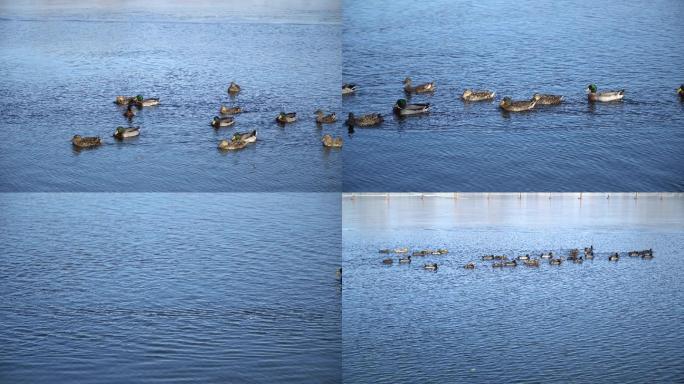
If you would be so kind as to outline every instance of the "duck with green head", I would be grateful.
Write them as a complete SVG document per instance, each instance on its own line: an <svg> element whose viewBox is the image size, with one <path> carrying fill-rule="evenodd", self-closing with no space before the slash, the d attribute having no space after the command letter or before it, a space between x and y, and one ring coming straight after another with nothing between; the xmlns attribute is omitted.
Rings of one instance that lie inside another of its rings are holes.
<svg viewBox="0 0 684 384"><path fill-rule="evenodd" d="M398 115L403 116L421 114L429 112L430 107L430 103L420 103L408 104L406 99L398 99L393 108L393 112Z"/></svg>
<svg viewBox="0 0 684 384"><path fill-rule="evenodd" d="M591 102L604 102L619 101L623 99L624 97L625 90L612 91L608 91L598 92L598 87L594 84L589 84L586 90L588 94L588 100Z"/></svg>
<svg viewBox="0 0 684 384"><path fill-rule="evenodd" d="M119 126L120 127L117 127L113 135L116 139L122 140L126 138L128 138L135 137L139 135L140 129L139 127L133 127L127 128Z"/></svg>
<svg viewBox="0 0 684 384"><path fill-rule="evenodd" d="M234 118L229 116L227 117L222 117L214 116L210 124L213 128L225 127L233 125L235 122Z"/></svg>
<svg viewBox="0 0 684 384"><path fill-rule="evenodd" d="M292 123L296 122L296 112L290 112L288 113L284 112L280 112L276 118L276 121L281 124Z"/></svg>
<svg viewBox="0 0 684 384"><path fill-rule="evenodd" d="M159 104L159 98L150 98L146 99L141 95L137 95L134 100L133 103L139 107L146 107L155 106Z"/></svg>

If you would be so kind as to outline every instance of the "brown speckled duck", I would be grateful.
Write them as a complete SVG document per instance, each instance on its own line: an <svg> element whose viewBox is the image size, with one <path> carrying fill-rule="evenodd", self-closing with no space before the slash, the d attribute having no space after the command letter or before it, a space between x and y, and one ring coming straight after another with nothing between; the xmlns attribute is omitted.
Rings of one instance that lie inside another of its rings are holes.
<svg viewBox="0 0 684 384"><path fill-rule="evenodd" d="M532 98L534 100L537 102L537 105L556 105L561 104L562 100L563 102L564 97L559 95L543 94L535 93Z"/></svg>
<svg viewBox="0 0 684 384"><path fill-rule="evenodd" d="M429 93L434 91L435 87L434 82L431 82L418 85L414 87L412 85L412 80L410 77L406 77L403 82L404 86L404 91L409 94L414 93L418 94L423 93Z"/></svg>
<svg viewBox="0 0 684 384"><path fill-rule="evenodd" d="M73 145L78 148L86 148L95 147L101 145L101 141L100 137L83 137L79 135L74 135L71 141Z"/></svg>
<svg viewBox="0 0 684 384"><path fill-rule="evenodd" d="M324 115L326 114L321 110L319 109L314 112L314 113L316 117L316 122L319 124L328 124L333 123L337 121L336 113L332 113L328 115Z"/></svg>
<svg viewBox="0 0 684 384"><path fill-rule="evenodd" d="M221 106L219 111L221 114L228 115L232 115L241 113L242 111L241 107L237 106L233 107Z"/></svg>
<svg viewBox="0 0 684 384"><path fill-rule="evenodd" d="M241 91L241 87L236 83L233 81L232 80L228 88L228 93L233 94L233 95L237 94Z"/></svg>
<svg viewBox="0 0 684 384"><path fill-rule="evenodd" d="M328 134L324 135L321 141L322 141L324 147L329 148L340 148L343 146L343 142L342 138L333 138L331 135Z"/></svg>
<svg viewBox="0 0 684 384"><path fill-rule="evenodd" d="M481 90L465 89L461 97L465 101L487 101L492 100L496 97L496 92L487 90Z"/></svg>
<svg viewBox="0 0 684 384"><path fill-rule="evenodd" d="M506 111L511 112L521 112L528 111L534 108L537 102L533 99L528 101L513 101L510 97L506 97L500 102L499 106Z"/></svg>
<svg viewBox="0 0 684 384"><path fill-rule="evenodd" d="M367 127L376 126L382 123L384 119L381 114L375 113L363 115L356 117L353 113L349 112L348 118L345 122L346 125L351 127L356 126L363 127Z"/></svg>

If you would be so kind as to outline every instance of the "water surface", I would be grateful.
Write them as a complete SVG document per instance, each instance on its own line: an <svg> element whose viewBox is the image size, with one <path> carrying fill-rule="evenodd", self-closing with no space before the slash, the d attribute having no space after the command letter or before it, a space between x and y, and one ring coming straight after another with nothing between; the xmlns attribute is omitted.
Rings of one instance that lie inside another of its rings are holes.
<svg viewBox="0 0 684 384"><path fill-rule="evenodd" d="M684 240L684 199L680 196L614 196L566 196L483 196L461 196L457 199L436 197L357 197L343 199L343 373L345 382L365 383L462 382L476 383L509 382L601 382L605 383L672 382L684 381L682 317L681 245ZM478 260L482 254L506 254L510 256L552 250L565 256L571 248L594 245L597 258L579 265L568 263L556 268L543 263L539 268L520 267L500 270ZM414 257L411 265L399 265L385 266L380 261L389 255L378 254L378 249L405 246L416 249L445 247L450 253L442 256ZM655 250L654 260L624 257L616 263L607 262L609 252L647 248ZM435 273L421 269L426 261L440 264ZM478 264L475 270L462 269L469 260Z"/></svg>
<svg viewBox="0 0 684 384"><path fill-rule="evenodd" d="M684 3L677 0L661 0L648 3L613 1L443 1L421 2L398 0L389 5L379 1L347 1L343 10L343 81L359 84L357 95L343 98L343 110L358 113L385 112L387 121L378 129L359 129L345 145L343 190L347 191L679 191L684 190L684 107L674 91L684 80L682 73L684 37L680 21L684 18ZM390 114L393 103L404 95L402 81L408 75L417 83L436 81L437 91L431 96L414 96L411 101L432 103L430 116L396 119ZM527 100L536 92L565 95L566 101L559 107L547 107L521 114L501 113L497 104L503 96ZM584 91L589 83L596 83L600 89L627 89L622 103L588 105ZM462 103L460 97L464 88L489 89L498 93L497 103Z"/></svg>
<svg viewBox="0 0 684 384"><path fill-rule="evenodd" d="M263 383L337 383L341 381L340 285L334 275L340 262L340 211L338 194L82 194L0 194L0 336L0 381L16 383L127 383L150 382Z"/></svg>

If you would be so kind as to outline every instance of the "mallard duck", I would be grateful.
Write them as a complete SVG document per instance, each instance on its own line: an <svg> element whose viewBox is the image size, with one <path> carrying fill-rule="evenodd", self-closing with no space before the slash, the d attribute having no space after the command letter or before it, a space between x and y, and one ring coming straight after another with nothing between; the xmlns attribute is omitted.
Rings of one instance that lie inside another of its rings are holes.
<svg viewBox="0 0 684 384"><path fill-rule="evenodd" d="M235 121L233 117L222 117L214 116L210 124L213 128L225 127L233 125Z"/></svg>
<svg viewBox="0 0 684 384"><path fill-rule="evenodd" d="M350 83L346 83L342 85L342 95L348 95L354 93L357 89L357 88L356 84Z"/></svg>
<svg viewBox="0 0 684 384"><path fill-rule="evenodd" d="M383 264L389 265L393 264L393 259L389 258L387 258L383 260L382 261Z"/></svg>
<svg viewBox="0 0 684 384"><path fill-rule="evenodd" d="M241 91L241 87L237 84L234 82L232 80L228 88L228 93L232 94L236 94L240 92Z"/></svg>
<svg viewBox="0 0 684 384"><path fill-rule="evenodd" d="M484 261L487 261L494 260L494 255L485 255L480 258Z"/></svg>
<svg viewBox="0 0 684 384"><path fill-rule="evenodd" d="M492 257L496 260L508 260L508 257L504 255L495 255Z"/></svg>
<svg viewBox="0 0 684 384"><path fill-rule="evenodd" d="M421 250L419 251L415 251L411 254L414 256L427 256L429 253L429 251L425 250Z"/></svg>
<svg viewBox="0 0 684 384"><path fill-rule="evenodd" d="M504 262L504 266L507 267L516 267L517 265L517 261L515 260L510 260L512 261L508 261Z"/></svg>
<svg viewBox="0 0 684 384"><path fill-rule="evenodd" d="M618 261L619 259L619 253L615 252L610 255L608 259L610 261Z"/></svg>
<svg viewBox="0 0 684 384"><path fill-rule="evenodd" d="M221 114L228 115L232 115L241 113L242 111L241 107L238 106L232 107L221 106L219 111Z"/></svg>
<svg viewBox="0 0 684 384"><path fill-rule="evenodd" d="M411 257L410 255L408 256L403 258L399 258L399 263L402 264L406 264L411 263Z"/></svg>
<svg viewBox="0 0 684 384"><path fill-rule="evenodd" d="M550 265L561 265L562 263L562 259L558 258L554 259L550 259L549 262Z"/></svg>
<svg viewBox="0 0 684 384"><path fill-rule="evenodd" d="M250 132L238 132L233 135L230 140L220 140L218 148L224 150L234 150L241 149L247 146L248 144L253 143L257 140L257 132L258 131L254 130Z"/></svg>
<svg viewBox="0 0 684 384"><path fill-rule="evenodd" d="M394 253L400 254L407 253L408 253L409 249L406 247L399 247L401 248L396 248L391 251Z"/></svg>
<svg viewBox="0 0 684 384"><path fill-rule="evenodd" d="M437 249L437 252L440 254L448 254L449 251L446 249Z"/></svg>
<svg viewBox="0 0 684 384"><path fill-rule="evenodd" d="M429 112L430 107L430 103L412 104L407 104L407 101L404 99L398 99L393 108L393 112L401 116L421 114Z"/></svg>
<svg viewBox="0 0 684 384"><path fill-rule="evenodd" d="M494 99L496 95L496 92L487 90L479 90L465 89L461 97L465 101L486 101Z"/></svg>
<svg viewBox="0 0 684 384"><path fill-rule="evenodd" d="M319 109L314 112L314 114L316 117L316 122L319 124L328 124L333 123L337 121L336 113L334 112L328 115L324 115L326 114L321 110Z"/></svg>
<svg viewBox="0 0 684 384"><path fill-rule="evenodd" d="M557 95L543 94L535 93L532 98L532 99L536 101L538 105L556 105L561 104L564 98L563 96Z"/></svg>
<svg viewBox="0 0 684 384"><path fill-rule="evenodd" d="M278 116L276 117L276 121L281 124L292 123L296 121L296 113L294 112L287 113L285 112L280 112Z"/></svg>
<svg viewBox="0 0 684 384"><path fill-rule="evenodd" d="M684 84L682 84L677 90L677 92L681 100L684 100Z"/></svg>
<svg viewBox="0 0 684 384"><path fill-rule="evenodd" d="M475 264L472 262L470 262L464 265L465 270L466 269L475 269Z"/></svg>
<svg viewBox="0 0 684 384"><path fill-rule="evenodd" d="M119 105L126 105L130 103L135 100L135 96L116 96L115 103Z"/></svg>
<svg viewBox="0 0 684 384"><path fill-rule="evenodd" d="M438 269L438 267L437 263L428 263L423 266L424 269L434 271Z"/></svg>
<svg viewBox="0 0 684 384"><path fill-rule="evenodd" d="M100 137L83 137L79 135L74 135L71 141L74 146L80 148L84 148L95 147L101 145L101 141Z"/></svg>
<svg viewBox="0 0 684 384"><path fill-rule="evenodd" d="M139 135L140 129L139 127L125 128L121 126L117 127L115 133L114 131L113 137L120 140L127 138L135 137Z"/></svg>
<svg viewBox="0 0 684 384"><path fill-rule="evenodd" d="M155 106L159 104L160 103L159 98L152 98L144 99L142 95L137 95L133 101L130 103L134 104L139 107L146 107Z"/></svg>
<svg viewBox="0 0 684 384"><path fill-rule="evenodd" d="M511 112L519 112L528 111L534 108L537 102L533 99L526 101L513 101L510 97L506 97L500 102L499 106L506 111Z"/></svg>
<svg viewBox="0 0 684 384"><path fill-rule="evenodd" d="M403 82L404 86L404 91L409 94L414 93L418 94L422 93L426 93L433 92L435 88L434 82L431 82L418 85L414 87L412 85L412 81L410 77L406 77Z"/></svg>
<svg viewBox="0 0 684 384"><path fill-rule="evenodd" d="M597 86L594 84L590 84L586 90L588 94L588 100L591 102L606 102L617 101L622 100L624 96L625 90L597 92Z"/></svg>
<svg viewBox="0 0 684 384"><path fill-rule="evenodd" d="M345 124L351 127L357 126L362 127L367 127L376 126L382 123L384 119L381 114L376 113L368 114L357 117L352 113L350 111L348 118L345 122Z"/></svg>
<svg viewBox="0 0 684 384"><path fill-rule="evenodd" d="M534 267L539 267L539 260L537 259L527 259L529 260L525 260L524 263L525 266Z"/></svg>
<svg viewBox="0 0 684 384"><path fill-rule="evenodd" d="M331 148L341 148L343 145L343 141L341 137L339 138L333 138L331 135L327 134L325 135L324 135L321 141L322 141L324 147Z"/></svg>
<svg viewBox="0 0 684 384"><path fill-rule="evenodd" d="M129 119L135 116L136 115L132 108L132 105L129 104L127 107L126 111L124 111L123 116L129 118Z"/></svg>

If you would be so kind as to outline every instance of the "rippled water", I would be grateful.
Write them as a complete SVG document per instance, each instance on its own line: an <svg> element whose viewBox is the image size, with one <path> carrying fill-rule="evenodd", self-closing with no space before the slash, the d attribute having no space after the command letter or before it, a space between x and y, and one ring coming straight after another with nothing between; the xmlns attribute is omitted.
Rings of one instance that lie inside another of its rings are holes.
<svg viewBox="0 0 684 384"><path fill-rule="evenodd" d="M359 198L343 200L344 287L343 292L343 374L346 381L357 383L442 382L683 382L684 352L680 346L684 343L681 271L683 264L680 247L684 239L684 200L680 197L586 197L582 200L561 196L486 197L486 195L454 198ZM579 265L566 263L558 268L543 264L537 269L524 267L496 270L477 259L483 254L504 253L510 256L547 250L566 253L569 249L594 244L597 258ZM385 266L377 249L402 246L416 249L446 247L450 254L417 258L409 265L396 265ZM653 248L656 257L651 260L623 257L616 263L607 262L609 252ZM421 269L424 262L437 262L440 268L434 273ZM478 263L475 271L461 268L468 260Z"/></svg>
<svg viewBox="0 0 684 384"><path fill-rule="evenodd" d="M682 190L684 186L684 134L684 105L678 100L675 89L684 82L682 71L684 36L681 25L684 14L684 3L677 0L654 1L646 6L637 2L609 1L560 2L556 1L445 1L420 2L401 0L388 4L378 1L346 1L343 20L343 81L359 84L357 95L343 98L343 110L357 112L383 112L388 118L378 129L358 129L345 146L343 186L345 191L638 191ZM459 98L464 88L495 89L499 98L529 99L534 92L565 95L566 100L562 106L542 108L523 114L501 114L497 103L463 103ZM404 95L401 81L408 75L417 83L436 81L437 91L431 96L414 96L410 101L431 103L434 107L429 115L398 120L391 116L392 104ZM627 89L622 103L588 105L584 91L590 82L602 89Z"/></svg>
<svg viewBox="0 0 684 384"><path fill-rule="evenodd" d="M84 6L81 0L73 4L0 4L0 102L4 138L0 143L0 190L9 191L273 191L332 191L341 188L341 151L324 149L319 141L324 134L343 129L338 125L317 127L312 113L318 108L338 110L341 75L339 10L334 7L289 7L287 2L272 6L206 1L195 4L154 2L150 4L100 4ZM128 125L121 108L112 103L116 95L139 95L162 98L159 106L142 110L132 123L141 127L140 137L117 144L111 136L117 126ZM223 153L216 149L218 141L238 131L258 130L258 143L235 153ZM222 104L234 104L245 109L233 127L215 130L208 125ZM75 134L104 137L105 143L101 148L74 152L69 139ZM274 117L282 110L297 111L301 121L283 128L275 124ZM234 99L228 98L227 85L234 79L244 90Z"/></svg>
<svg viewBox="0 0 684 384"><path fill-rule="evenodd" d="M339 194L0 194L0 346L0 382L69 382L90 383L155 382L333 383L341 381L340 283L334 278L340 255L340 209Z"/></svg>

